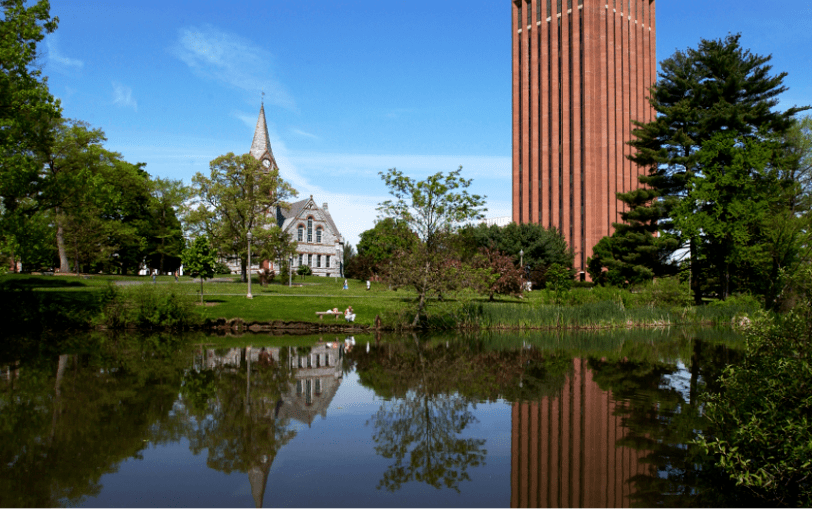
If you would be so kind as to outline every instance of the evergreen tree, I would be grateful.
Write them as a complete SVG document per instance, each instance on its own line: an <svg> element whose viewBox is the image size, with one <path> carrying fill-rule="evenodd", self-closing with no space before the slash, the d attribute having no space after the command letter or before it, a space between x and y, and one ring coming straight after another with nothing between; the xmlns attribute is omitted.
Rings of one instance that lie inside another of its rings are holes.
<svg viewBox="0 0 815 510"><path fill-rule="evenodd" d="M755 55L740 46L740 35L730 35L722 40L702 40L697 48L679 52L662 62L658 81L651 89L650 103L658 115L649 123L634 122L634 140L630 144L636 149L631 161L649 169L649 174L639 180L658 193L651 205L662 218L677 220L678 203L685 201L681 214L694 214L698 211L687 203L692 179L704 175L701 146L715 134L726 132L735 140L762 142L787 132L795 121L794 115L807 108L795 107L782 111L775 111L779 95L788 89L782 85L786 73L771 75L770 57ZM698 278L701 273L700 261L705 258L704 249L716 249L707 244L714 236L693 230L682 230L683 225L661 227L673 227L678 238L690 245L691 283L697 303L701 301L702 289ZM773 151L772 160L781 167L784 151Z"/></svg>

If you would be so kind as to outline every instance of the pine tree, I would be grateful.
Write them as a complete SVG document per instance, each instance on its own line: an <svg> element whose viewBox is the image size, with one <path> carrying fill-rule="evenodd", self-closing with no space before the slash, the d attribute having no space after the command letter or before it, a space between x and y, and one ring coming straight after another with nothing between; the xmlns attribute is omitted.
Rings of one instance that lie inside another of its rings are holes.
<svg viewBox="0 0 815 510"><path fill-rule="evenodd" d="M658 81L651 89L650 103L657 113L655 120L647 123L635 122L634 139L630 143L636 151L631 160L641 166L649 168L649 173L639 180L657 193L650 207L654 209L652 216L660 216L659 222L674 220L659 227L664 231L674 228L673 234L690 247L691 283L697 303L701 301L702 290L699 279L702 270L701 259L712 260L703 253L713 247L708 242L713 238L704 231L683 229L677 222L678 204L684 202L681 214L695 214L698 210L687 203L693 179L704 174L701 147L716 134L726 132L735 140L764 142L788 131L795 121L795 115L808 108L794 107L782 112L772 110L778 105L778 96L788 89L782 84L786 73L771 75L770 56L755 55L740 46L740 35L729 35L723 40L702 40L697 48L676 53L662 63ZM775 150L771 159L777 165L782 165L783 150Z"/></svg>

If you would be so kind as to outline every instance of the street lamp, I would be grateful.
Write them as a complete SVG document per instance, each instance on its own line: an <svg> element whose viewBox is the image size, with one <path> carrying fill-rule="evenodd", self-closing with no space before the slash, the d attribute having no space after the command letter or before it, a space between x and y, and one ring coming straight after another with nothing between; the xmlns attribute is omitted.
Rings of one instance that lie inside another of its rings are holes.
<svg viewBox="0 0 815 510"><path fill-rule="evenodd" d="M293 262L293 256L290 256L289 263L289 287L291 287L292 283Z"/></svg>
<svg viewBox="0 0 815 510"><path fill-rule="evenodd" d="M253 299L251 291L251 282L252 278L251 271L251 247L252 233L247 231L248 254L247 259L247 272L248 288L247 299Z"/></svg>
<svg viewBox="0 0 815 510"><path fill-rule="evenodd" d="M520 265L523 270L523 258L524 252L521 248L519 255L520 253Z"/></svg>

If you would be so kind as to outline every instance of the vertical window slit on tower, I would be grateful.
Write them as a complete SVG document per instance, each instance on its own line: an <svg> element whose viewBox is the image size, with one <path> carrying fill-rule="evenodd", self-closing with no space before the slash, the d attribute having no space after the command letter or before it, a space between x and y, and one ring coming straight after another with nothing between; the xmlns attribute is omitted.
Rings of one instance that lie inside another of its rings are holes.
<svg viewBox="0 0 815 510"><path fill-rule="evenodd" d="M523 90L523 83L519 83L518 105L519 119L519 153L518 151L519 162L518 197L521 202L518 208L519 222L523 222L523 208L521 208L524 188L523 185L523 137L522 133L523 125L523 100L522 102L523 96L520 92ZM523 68L521 37L519 33L518 40L518 62L519 76ZM519 16L521 15L519 3Z"/></svg>
<svg viewBox="0 0 815 510"><path fill-rule="evenodd" d="M532 113L532 86L531 45L531 34L527 38L527 76L529 93L527 106L528 110L527 118L529 119L527 124L529 145L528 154L528 206L528 221L532 220L533 195L532 176L532 154L534 146L532 144L532 121L533 117ZM531 17L531 4L528 4L530 7L528 11Z"/></svg>
<svg viewBox="0 0 815 510"><path fill-rule="evenodd" d="M562 0L557 0L557 14L561 14Z"/></svg>
<svg viewBox="0 0 815 510"><path fill-rule="evenodd" d="M558 144L558 178L559 217L559 223L558 227L561 234L564 234L563 229L563 131L563 111L562 80L562 27L561 18L558 18L558 112L559 119ZM561 0L558 0L558 10L560 10L560 4Z"/></svg>
<svg viewBox="0 0 815 510"><path fill-rule="evenodd" d="M542 75L541 71L542 67L541 60L541 30L539 30L537 41L537 64L538 101L537 103L538 107L537 111L538 117L538 140L537 144L538 166L538 223L542 224L543 213L542 198L542 142L541 138L542 114ZM540 21L540 2L543 0L536 0L536 4L538 9L538 18Z"/></svg>
<svg viewBox="0 0 815 510"><path fill-rule="evenodd" d="M581 153L583 156L581 159L581 179L580 177L581 194L580 201L581 205L580 226L581 248L580 252L581 262L581 270L585 270L586 249L585 236L586 238L585 219L585 140L586 135L585 124L585 108L581 108L580 128L581 138ZM586 98L584 86L584 39L583 12L579 11L579 59L580 81L580 95L582 104L586 105Z"/></svg>
<svg viewBox="0 0 815 510"><path fill-rule="evenodd" d="M518 2L517 7L517 28L520 29L522 28L522 17L521 4L522 3Z"/></svg>
<svg viewBox="0 0 815 510"><path fill-rule="evenodd" d="M548 227L552 227L552 167L553 163L552 146L552 88L551 84L552 80L551 64L552 59L551 36L552 26L550 22L547 26L547 61L548 71L547 75L548 105L547 113L548 123L548 161L547 165L548 179ZM548 10L550 7L550 0L546 0Z"/></svg>
<svg viewBox="0 0 815 510"><path fill-rule="evenodd" d="M531 12L532 7L531 0L526 0L527 2L527 25L531 25L532 18L531 14L532 10Z"/></svg>
<svg viewBox="0 0 815 510"><path fill-rule="evenodd" d="M541 21L541 1L543 0L535 0L536 4L536 21L539 22Z"/></svg>
<svg viewBox="0 0 815 510"><path fill-rule="evenodd" d="M544 0L546 3L546 10L547 18L550 18L551 16L551 0Z"/></svg>
<svg viewBox="0 0 815 510"><path fill-rule="evenodd" d="M570 228L569 235L570 240L569 245L574 247L574 184L574 157L575 151L573 150L574 144L574 120L573 116L574 108L574 84L570 82L570 90L568 94L569 100L568 108L569 122L568 144L570 156L569 161L569 195L570 199L569 204L569 224ZM568 26L568 76L572 79L574 75L573 72L573 46L572 41L573 19L570 15L567 22Z"/></svg>

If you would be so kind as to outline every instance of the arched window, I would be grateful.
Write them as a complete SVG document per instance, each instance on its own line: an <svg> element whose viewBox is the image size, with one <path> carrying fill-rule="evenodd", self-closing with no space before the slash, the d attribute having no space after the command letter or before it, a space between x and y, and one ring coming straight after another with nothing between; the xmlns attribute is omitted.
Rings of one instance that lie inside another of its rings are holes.
<svg viewBox="0 0 815 510"><path fill-rule="evenodd" d="M303 242L303 235L304 227L301 225L299 225L297 231L297 241L299 242Z"/></svg>
<svg viewBox="0 0 815 510"><path fill-rule="evenodd" d="M322 241L322 228L318 226L316 229L316 241L317 243L321 243Z"/></svg>
<svg viewBox="0 0 815 510"><path fill-rule="evenodd" d="M311 243L312 241L313 224L313 220L310 216L307 221L308 226L307 229L307 242Z"/></svg>

